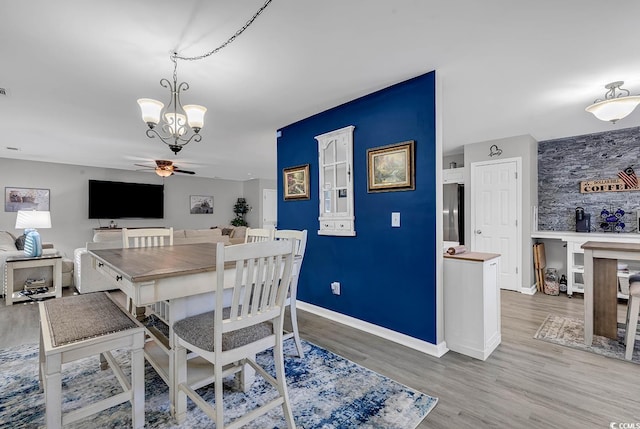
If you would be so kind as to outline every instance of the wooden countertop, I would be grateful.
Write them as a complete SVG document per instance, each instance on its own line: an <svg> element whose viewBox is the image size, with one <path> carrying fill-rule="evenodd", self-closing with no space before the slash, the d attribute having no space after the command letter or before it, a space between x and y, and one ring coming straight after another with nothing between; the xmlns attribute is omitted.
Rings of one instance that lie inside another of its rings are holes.
<svg viewBox="0 0 640 429"><path fill-rule="evenodd" d="M589 241L583 244L580 248L591 250L609 250L625 252L640 252L640 236L637 243L604 242L596 241Z"/></svg>
<svg viewBox="0 0 640 429"><path fill-rule="evenodd" d="M444 258L450 259L465 260L479 262L483 262L500 257L502 255L493 253L473 252L467 252L454 255L445 254Z"/></svg>
<svg viewBox="0 0 640 429"><path fill-rule="evenodd" d="M633 232L625 232L619 233L611 232L607 233L603 232L589 232L589 233L570 231L531 231L531 238L548 239L559 239L565 241L600 241L623 242L640 242L640 234Z"/></svg>

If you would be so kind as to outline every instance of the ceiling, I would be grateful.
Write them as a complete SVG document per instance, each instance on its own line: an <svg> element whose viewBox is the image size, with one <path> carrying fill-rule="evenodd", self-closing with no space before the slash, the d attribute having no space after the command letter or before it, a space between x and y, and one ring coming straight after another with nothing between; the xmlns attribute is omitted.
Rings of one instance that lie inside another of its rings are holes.
<svg viewBox="0 0 640 429"><path fill-rule="evenodd" d="M265 0L159 0L153 1L33 0L1 2L0 14L4 19L0 29L0 87L7 89L7 96L0 96L0 157L134 170L134 163L173 159L180 167L196 171L198 176L242 180L276 177L276 130L311 115L407 79L435 70L441 84L442 141L444 154L461 153L464 144L524 134L540 140L639 126L640 109L614 125L597 120L583 108L605 94L604 84L621 79L633 95L640 93L640 57L637 38L640 1L620 0L613 4L599 0L440 0L274 0L248 30L222 51L199 61L178 61L178 81L187 81L191 89L182 95L183 104L201 104L208 108L201 142L192 142L176 156L157 139L147 139L136 99L146 97L168 101L168 91L159 85L160 78L172 78L171 51L194 57L216 48L244 24Z"/></svg>

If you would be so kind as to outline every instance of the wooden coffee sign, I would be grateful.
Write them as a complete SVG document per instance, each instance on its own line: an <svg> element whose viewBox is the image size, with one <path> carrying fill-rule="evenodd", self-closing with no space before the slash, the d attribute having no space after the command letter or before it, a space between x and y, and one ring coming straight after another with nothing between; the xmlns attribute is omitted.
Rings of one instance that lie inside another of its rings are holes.
<svg viewBox="0 0 640 429"><path fill-rule="evenodd" d="M627 168L619 172L617 178L588 181L584 181L580 182L580 193L586 193L611 192L632 191L639 191L640 189L637 177L632 167L627 167Z"/></svg>
<svg viewBox="0 0 640 429"><path fill-rule="evenodd" d="M615 178L617 179L607 179L588 181L584 181L580 182L580 193L614 192L627 191L636 191L640 190L640 189L636 188L632 188L628 187L622 179Z"/></svg>

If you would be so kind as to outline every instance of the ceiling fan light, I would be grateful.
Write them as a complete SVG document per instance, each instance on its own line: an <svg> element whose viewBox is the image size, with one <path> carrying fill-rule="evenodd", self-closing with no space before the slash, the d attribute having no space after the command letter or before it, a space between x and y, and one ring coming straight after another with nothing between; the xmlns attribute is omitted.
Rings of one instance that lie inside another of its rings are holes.
<svg viewBox="0 0 640 429"><path fill-rule="evenodd" d="M165 177L167 177L173 174L173 173L172 169L164 169L156 166L155 171L158 176Z"/></svg>
<svg viewBox="0 0 640 429"><path fill-rule="evenodd" d="M610 121L613 123L629 115L640 103L640 96L627 96L601 101L588 106L585 110L593 114L597 118L604 121Z"/></svg>
<svg viewBox="0 0 640 429"><path fill-rule="evenodd" d="M197 133L203 127L204 123L204 116L208 108L198 105L185 105L183 108L187 116L189 126Z"/></svg>
<svg viewBox="0 0 640 429"><path fill-rule="evenodd" d="M171 134L181 136L186 132L185 126L187 122L186 116L182 114L174 112L166 113L164 114L166 123L170 130Z"/></svg>
<svg viewBox="0 0 640 429"><path fill-rule="evenodd" d="M162 109L163 109L164 105L163 103L153 99L142 98L137 100L141 110L143 121L147 123L152 129L154 127L150 124L156 125L159 122Z"/></svg>

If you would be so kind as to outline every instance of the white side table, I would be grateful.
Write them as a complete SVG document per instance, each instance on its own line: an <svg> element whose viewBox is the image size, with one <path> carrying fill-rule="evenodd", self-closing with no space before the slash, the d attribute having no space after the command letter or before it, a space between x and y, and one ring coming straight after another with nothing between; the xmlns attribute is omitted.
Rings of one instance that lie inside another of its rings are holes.
<svg viewBox="0 0 640 429"><path fill-rule="evenodd" d="M54 297L58 298L62 296L62 256L43 256L41 257L16 257L7 259L5 267L5 301L7 306L11 305L15 302L25 301L34 298L39 298ZM51 267L51 284L47 281L43 287L48 291L26 296L20 293L24 290L25 283L28 278L34 278L47 277L42 275L42 267Z"/></svg>

